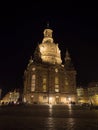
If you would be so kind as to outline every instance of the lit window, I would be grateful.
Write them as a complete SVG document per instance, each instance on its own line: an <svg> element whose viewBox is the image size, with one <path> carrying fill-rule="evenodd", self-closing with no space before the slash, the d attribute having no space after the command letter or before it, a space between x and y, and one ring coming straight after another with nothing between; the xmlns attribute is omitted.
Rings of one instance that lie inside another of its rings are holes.
<svg viewBox="0 0 98 130"><path fill-rule="evenodd" d="M35 79L32 79L32 84L35 84Z"/></svg>
<svg viewBox="0 0 98 130"><path fill-rule="evenodd" d="M58 77L55 77L55 84L59 84Z"/></svg>
<svg viewBox="0 0 98 130"><path fill-rule="evenodd" d="M56 67L55 72L58 72L58 69Z"/></svg>
<svg viewBox="0 0 98 130"><path fill-rule="evenodd" d="M59 92L59 82L58 77L55 77L55 92Z"/></svg>
<svg viewBox="0 0 98 130"><path fill-rule="evenodd" d="M46 84L46 78L43 78L43 84Z"/></svg>
<svg viewBox="0 0 98 130"><path fill-rule="evenodd" d="M59 88L59 85L55 85L55 88Z"/></svg>
<svg viewBox="0 0 98 130"><path fill-rule="evenodd" d="M47 82L46 76L44 76L43 79L43 92L46 92L47 88L46 86Z"/></svg>
<svg viewBox="0 0 98 130"><path fill-rule="evenodd" d="M65 85L68 85L68 81L65 81Z"/></svg>
<svg viewBox="0 0 98 130"><path fill-rule="evenodd" d="M32 75L31 84L31 90L32 92L35 91L35 82L36 76L34 75Z"/></svg>
<svg viewBox="0 0 98 130"><path fill-rule="evenodd" d="M35 90L35 84L32 84L31 87L31 91L34 92Z"/></svg>
<svg viewBox="0 0 98 130"><path fill-rule="evenodd" d="M46 85L43 85L43 92L46 92Z"/></svg>
<svg viewBox="0 0 98 130"><path fill-rule="evenodd" d="M65 85L69 85L68 80L69 79L65 78Z"/></svg>
<svg viewBox="0 0 98 130"><path fill-rule="evenodd" d="M55 92L59 92L59 89L55 88Z"/></svg>
<svg viewBox="0 0 98 130"><path fill-rule="evenodd" d="M35 67L33 67L32 70L35 71Z"/></svg>
<svg viewBox="0 0 98 130"><path fill-rule="evenodd" d="M32 79L35 79L35 75L32 75Z"/></svg>
<svg viewBox="0 0 98 130"><path fill-rule="evenodd" d="M31 99L32 98L35 96L31 95Z"/></svg>

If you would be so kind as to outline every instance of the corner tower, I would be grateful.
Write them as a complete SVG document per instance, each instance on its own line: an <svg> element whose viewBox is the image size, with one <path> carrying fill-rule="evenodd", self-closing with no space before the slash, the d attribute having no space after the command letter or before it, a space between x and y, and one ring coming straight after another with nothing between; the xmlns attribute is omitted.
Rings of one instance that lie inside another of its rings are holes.
<svg viewBox="0 0 98 130"><path fill-rule="evenodd" d="M74 70L75 69L71 60L71 59L68 49L66 49L65 60L64 66L65 66L66 71L70 70Z"/></svg>
<svg viewBox="0 0 98 130"><path fill-rule="evenodd" d="M66 74L65 79L65 83L66 89L68 86L68 90L70 94L71 92L73 96L76 95L76 71L74 67L69 53L68 49L66 49L65 60L64 66Z"/></svg>

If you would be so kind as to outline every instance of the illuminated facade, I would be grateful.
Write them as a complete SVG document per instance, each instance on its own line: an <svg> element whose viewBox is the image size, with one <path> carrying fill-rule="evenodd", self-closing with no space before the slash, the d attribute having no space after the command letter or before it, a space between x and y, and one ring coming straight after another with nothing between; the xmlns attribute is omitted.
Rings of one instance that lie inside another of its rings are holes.
<svg viewBox="0 0 98 130"><path fill-rule="evenodd" d="M87 88L79 87L77 89L77 99L79 104L88 103L89 103L89 99L88 92Z"/></svg>
<svg viewBox="0 0 98 130"><path fill-rule="evenodd" d="M19 102L20 95L19 91L14 90L13 92L9 92L5 95L1 101L1 103L6 104L6 105L10 103L11 105L11 103L15 104Z"/></svg>
<svg viewBox="0 0 98 130"><path fill-rule="evenodd" d="M54 41L52 37L52 34L53 30L49 29L45 29L43 33L44 33L44 37L42 41L37 47L34 54L34 58L33 59L31 58L27 67L27 68L24 73L24 93L23 91L24 98L24 102L32 104L32 103L43 104L67 104L71 102L76 102L76 72L71 61L71 59L68 50L66 50L65 58L65 62L66 63L62 64L61 56L61 52L58 46L58 44L54 43Z"/></svg>
<svg viewBox="0 0 98 130"><path fill-rule="evenodd" d="M91 82L88 84L88 88L89 102L92 103L93 105L97 105L98 107L98 82Z"/></svg>

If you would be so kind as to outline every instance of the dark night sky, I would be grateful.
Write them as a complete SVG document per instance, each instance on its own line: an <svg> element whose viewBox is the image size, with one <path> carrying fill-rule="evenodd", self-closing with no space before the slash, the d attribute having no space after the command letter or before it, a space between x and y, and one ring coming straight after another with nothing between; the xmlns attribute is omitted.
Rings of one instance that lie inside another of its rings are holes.
<svg viewBox="0 0 98 130"><path fill-rule="evenodd" d="M45 1L47 2L19 3L4 3L0 4L0 60L0 88L2 88L4 92L6 92L13 89L14 88L23 88L23 76L24 70L25 70L29 59L31 55L33 55L35 49L38 43L40 43L43 37L43 31L46 27L46 24L49 20L50 26L54 31L53 33L54 41L59 44L59 48L61 49L62 53L62 58L65 53L67 47L68 48L72 59L72 61L77 71L77 83L79 84L80 82L84 85L91 81L95 81L98 80L98 19L97 21L98 13L96 3L80 3L77 7L77 4L70 1L70 3L56 3Z"/></svg>

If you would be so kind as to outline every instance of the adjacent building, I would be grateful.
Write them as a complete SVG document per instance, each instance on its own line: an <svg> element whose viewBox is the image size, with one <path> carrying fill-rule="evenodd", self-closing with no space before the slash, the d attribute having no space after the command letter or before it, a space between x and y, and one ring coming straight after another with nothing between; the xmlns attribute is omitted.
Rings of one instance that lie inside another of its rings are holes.
<svg viewBox="0 0 98 130"><path fill-rule="evenodd" d="M89 103L89 98L88 91L87 87L85 87L79 86L81 87L77 87L77 103L80 104Z"/></svg>
<svg viewBox="0 0 98 130"><path fill-rule="evenodd" d="M98 82L90 82L88 85L88 91L89 99L90 103L94 105L98 105Z"/></svg>
<svg viewBox="0 0 98 130"><path fill-rule="evenodd" d="M15 104L19 103L20 93L20 92L15 89L14 91L11 91L6 94L2 99L1 102L3 104L7 104L5 105L10 104Z"/></svg>
<svg viewBox="0 0 98 130"><path fill-rule="evenodd" d="M65 61L63 65L62 62L61 55L61 51L59 48L58 44L54 42L54 40L52 36L53 30L49 28L46 28L43 33L44 35L43 40L42 38L42 43L39 44L36 48L33 59L32 58L30 59L26 69L24 72L24 82L23 101L26 103L33 104L31 103L44 104L66 104L70 103L75 102L77 101L76 84L76 71L72 63L70 55L67 49L66 50L65 58L64 61Z"/></svg>

